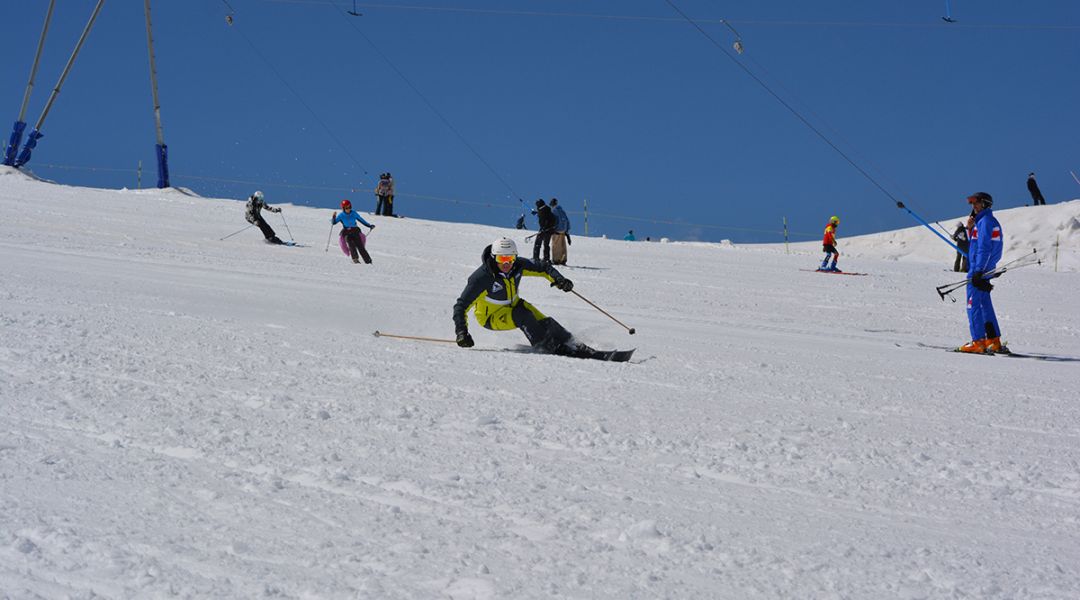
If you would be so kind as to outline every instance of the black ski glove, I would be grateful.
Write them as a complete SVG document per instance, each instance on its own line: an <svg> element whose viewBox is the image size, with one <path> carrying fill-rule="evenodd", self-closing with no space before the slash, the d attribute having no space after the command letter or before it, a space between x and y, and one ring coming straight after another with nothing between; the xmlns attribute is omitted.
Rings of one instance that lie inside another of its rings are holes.
<svg viewBox="0 0 1080 600"><path fill-rule="evenodd" d="M373 225L369 225L369 231L374 229L375 227L375 225L371 224Z"/></svg>
<svg viewBox="0 0 1080 600"><path fill-rule="evenodd" d="M551 284L552 287L556 287L561 290L565 292L570 292L573 288L573 284L571 280L564 278L556 280Z"/></svg>
<svg viewBox="0 0 1080 600"><path fill-rule="evenodd" d="M332 225L336 223L336 219L337 213L338 212L334 211L332 216L331 223Z"/></svg>
<svg viewBox="0 0 1080 600"><path fill-rule="evenodd" d="M275 208L269 208L270 211L276 213L280 213L282 209L274 207Z"/></svg>
<svg viewBox="0 0 1080 600"><path fill-rule="evenodd" d="M463 330L456 333L456 342L459 347L465 348L469 348L474 346L474 341L470 334L467 331Z"/></svg>
<svg viewBox="0 0 1080 600"><path fill-rule="evenodd" d="M971 279L972 285L977 289L986 292L992 291L993 287L985 277L982 271L979 272L974 272Z"/></svg>

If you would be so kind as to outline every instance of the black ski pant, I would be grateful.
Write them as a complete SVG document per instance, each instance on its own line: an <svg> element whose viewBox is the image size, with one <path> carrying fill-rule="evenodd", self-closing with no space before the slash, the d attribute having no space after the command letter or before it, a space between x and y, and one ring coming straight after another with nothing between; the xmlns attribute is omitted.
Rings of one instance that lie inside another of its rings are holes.
<svg viewBox="0 0 1080 600"><path fill-rule="evenodd" d="M514 321L526 336L533 348L550 353L559 353L570 339L572 335L556 321L548 316L538 321L531 311L521 303L513 309Z"/></svg>
<svg viewBox="0 0 1080 600"><path fill-rule="evenodd" d="M1045 200L1041 192L1036 190L1031 192L1032 197L1034 205L1038 206L1039 205L1046 205Z"/></svg>
<svg viewBox="0 0 1080 600"><path fill-rule="evenodd" d="M379 195L375 214L383 216L394 216L392 206L394 197L391 195Z"/></svg>
<svg viewBox="0 0 1080 600"><path fill-rule="evenodd" d="M275 231L265 221L261 216L257 216L254 224L260 229L267 241L278 243L282 243L277 237Z"/></svg>
<svg viewBox="0 0 1080 600"><path fill-rule="evenodd" d="M358 261L358 254L366 264L372 264L371 258L365 247L359 227L344 228L341 235L345 237L348 248L349 248L351 257L354 262Z"/></svg>
<svg viewBox="0 0 1080 600"><path fill-rule="evenodd" d="M954 263L954 272L967 272L969 264L967 256L958 251ZM968 252L968 244L959 244L958 246L964 253Z"/></svg>
<svg viewBox="0 0 1080 600"><path fill-rule="evenodd" d="M544 230L537 233L534 243L533 256L534 261L540 261L541 244L543 247L543 258L546 262L551 260L550 240L553 230Z"/></svg>

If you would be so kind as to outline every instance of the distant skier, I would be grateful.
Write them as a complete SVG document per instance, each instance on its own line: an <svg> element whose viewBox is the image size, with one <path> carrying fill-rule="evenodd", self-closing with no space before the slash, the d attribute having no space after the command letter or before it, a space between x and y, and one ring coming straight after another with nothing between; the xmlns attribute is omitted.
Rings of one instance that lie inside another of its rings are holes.
<svg viewBox="0 0 1080 600"><path fill-rule="evenodd" d="M366 249L364 239L359 227L360 223L372 230L376 227L369 223L352 210L351 202L347 199L341 201L342 214L334 212L331 221L332 225L340 222L343 226L340 236L345 238L353 263L359 263L359 257L363 258L364 263L371 264L372 260Z"/></svg>
<svg viewBox="0 0 1080 600"><path fill-rule="evenodd" d="M475 345L467 326L467 312L472 309L477 322L486 329L502 331L520 328L534 349L546 353L587 358L597 352L587 346L572 341L572 335L551 317L547 317L518 294L522 276L540 277L550 281L552 286L570 293L574 284L549 265L518 257L516 244L510 238L500 238L482 251L482 265L470 276L466 285L453 307L453 315L457 344L464 349Z"/></svg>
<svg viewBox="0 0 1080 600"><path fill-rule="evenodd" d="M380 180L376 187L375 193L378 198L377 206L375 214L385 216L394 216L393 205L395 191L394 186L394 181L390 172L380 174Z"/></svg>
<svg viewBox="0 0 1080 600"><path fill-rule="evenodd" d="M1044 198L1035 179L1035 173L1030 172L1027 181L1027 188L1033 200L1034 205L1045 205L1046 203Z"/></svg>
<svg viewBox="0 0 1080 600"><path fill-rule="evenodd" d="M551 261L550 239L555 230L557 224L557 220L550 207L546 205L543 199L536 200L536 208L531 212L538 217L538 232L535 237L533 253L533 261L540 261L541 245L543 248L543 259L546 263Z"/></svg>
<svg viewBox="0 0 1080 600"><path fill-rule="evenodd" d="M984 275L995 268L1003 253L1003 235L1000 224L992 213L992 197L984 192L977 192L967 198L975 212L975 223L971 231L969 259L969 281L967 287L967 307L970 333L972 341L958 348L959 352L978 353L1007 352L1000 340L1001 333L991 299L992 285Z"/></svg>
<svg viewBox="0 0 1080 600"><path fill-rule="evenodd" d="M952 237L959 250L956 254L953 270L956 272L967 272L969 264L967 255L969 248L969 238L968 227L962 222L958 222Z"/></svg>
<svg viewBox="0 0 1080 600"><path fill-rule="evenodd" d="M823 242L823 249L825 256L819 270L824 271L838 272L840 271L837 267L837 261L840 254L836 248L836 230L840 222L839 217L834 215L830 219L824 231ZM832 262L829 265L830 257Z"/></svg>
<svg viewBox="0 0 1080 600"><path fill-rule="evenodd" d="M281 213L281 208L271 207L264 202L264 196L262 191L255 191L249 198L246 205L246 212L245 217L248 222L259 227L264 236L267 243L276 244L285 244L282 240L277 237L272 227L267 224L261 215L261 209L265 209L271 212L277 213Z"/></svg>
<svg viewBox="0 0 1080 600"><path fill-rule="evenodd" d="M627 234L624 236L623 240L626 241L636 241L636 238L634 234L633 230L629 230Z"/></svg>
<svg viewBox="0 0 1080 600"><path fill-rule="evenodd" d="M556 219L555 231L552 235L552 262L556 265L567 265L567 246L571 242L569 234L570 225L570 221L564 209L558 205L558 200L555 198L551 198L549 205Z"/></svg>

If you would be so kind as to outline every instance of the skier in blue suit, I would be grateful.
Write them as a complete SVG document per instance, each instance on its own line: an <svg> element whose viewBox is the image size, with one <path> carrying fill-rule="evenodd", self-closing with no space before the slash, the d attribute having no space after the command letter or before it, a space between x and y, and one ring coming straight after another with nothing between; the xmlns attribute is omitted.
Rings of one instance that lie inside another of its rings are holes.
<svg viewBox="0 0 1080 600"><path fill-rule="evenodd" d="M991 211L993 200L989 193L977 192L966 199L973 206L975 222L970 235L969 256L969 281L967 287L967 307L970 331L972 341L957 349L962 352L979 353L1008 352L1002 345L1000 329L992 303L990 293L994 287L984 275L996 268L1003 252L1003 235L1000 224Z"/></svg>

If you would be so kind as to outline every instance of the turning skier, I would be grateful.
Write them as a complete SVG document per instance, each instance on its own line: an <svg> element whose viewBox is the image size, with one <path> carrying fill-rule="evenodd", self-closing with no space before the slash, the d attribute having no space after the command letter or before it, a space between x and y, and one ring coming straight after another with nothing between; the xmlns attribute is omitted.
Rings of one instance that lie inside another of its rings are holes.
<svg viewBox="0 0 1080 600"><path fill-rule="evenodd" d="M837 262L839 254L836 248L836 230L840 222L838 216L832 216L824 231L823 242L823 250L825 253L825 257L819 269L818 270L822 271L841 272L837 267ZM830 256L832 260L831 265L829 264Z"/></svg>
<svg viewBox="0 0 1080 600"><path fill-rule="evenodd" d="M339 235L345 240L353 262L358 264L361 256L365 264L371 264L372 260L366 249L364 237L359 227L360 223L372 230L376 227L369 223L352 210L351 202L346 199L341 201L342 214L332 213L331 225L342 223L343 229Z"/></svg>
<svg viewBox="0 0 1080 600"><path fill-rule="evenodd" d="M276 234L269 224L261 217L261 209L265 209L271 212L277 213L281 213L281 208L270 207L264 200L264 196L262 191L255 191L249 198L246 205L246 210L245 217L248 222L259 227L263 234L267 243L276 244L285 244L285 242L278 238Z"/></svg>
<svg viewBox="0 0 1080 600"><path fill-rule="evenodd" d="M516 243L508 238L500 238L482 251L482 265L470 276L464 289L454 305L453 312L457 344L465 349L475 345L467 326L467 312L472 308L478 323L486 329L498 331L521 329L534 349L546 353L583 358L596 358L603 353L572 340L572 334L551 317L547 317L531 304L519 296L518 291L522 276L540 277L567 293L573 289L572 281L564 277L547 262L541 262L518 257Z"/></svg>
<svg viewBox="0 0 1080 600"><path fill-rule="evenodd" d="M995 269L1003 253L1003 235L1000 224L992 213L992 197L986 192L978 192L966 198L975 211L975 221L970 233L969 260L969 274L967 288L967 309L971 341L956 350L967 353L1007 353L1008 349L1001 344L1001 333L990 296L993 286L983 275Z"/></svg>

